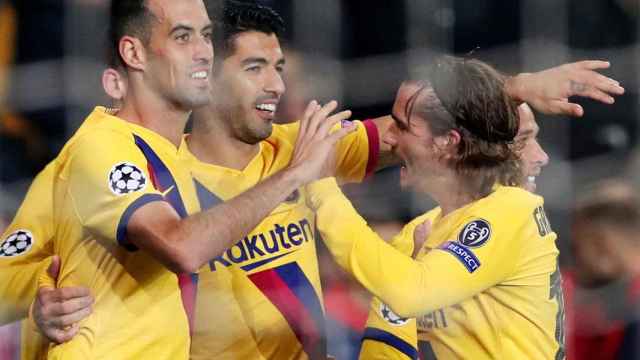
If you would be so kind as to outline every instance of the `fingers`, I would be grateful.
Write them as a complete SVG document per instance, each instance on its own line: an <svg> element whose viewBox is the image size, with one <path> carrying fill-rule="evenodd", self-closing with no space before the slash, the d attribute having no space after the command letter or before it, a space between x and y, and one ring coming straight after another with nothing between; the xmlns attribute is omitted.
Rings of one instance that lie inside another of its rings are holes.
<svg viewBox="0 0 640 360"><path fill-rule="evenodd" d="M604 103L611 104L615 102L614 98L609 94L620 95L624 94L624 88L620 86L618 82L600 74L592 72L586 72L588 73L583 73L575 80L570 80L570 96L575 95L585 96Z"/></svg>
<svg viewBox="0 0 640 360"><path fill-rule="evenodd" d="M566 115L576 117L582 117L584 113L583 109L579 104L572 103L565 101L554 101L552 105L551 113L558 115Z"/></svg>
<svg viewBox="0 0 640 360"><path fill-rule="evenodd" d="M79 297L73 298L58 302L54 302L47 304L48 308L48 313L53 316L57 316L62 317L66 315L72 314L90 307L93 302L92 297L88 296Z"/></svg>
<svg viewBox="0 0 640 360"><path fill-rule="evenodd" d="M53 254L51 263L49 266L47 270L48 275L55 281L57 280L60 269L60 258L58 255L54 255Z"/></svg>
<svg viewBox="0 0 640 360"><path fill-rule="evenodd" d="M59 329L65 329L75 324L84 319L90 315L92 311L91 303L82 306L79 304L73 305L79 307L72 312L66 311L61 312L66 315L64 315L57 317L51 319L50 324Z"/></svg>
<svg viewBox="0 0 640 360"><path fill-rule="evenodd" d="M70 326L69 328L65 329L50 328L45 334L50 340L59 344L66 342L72 339L77 333L79 329L79 324L76 323Z"/></svg>
<svg viewBox="0 0 640 360"><path fill-rule="evenodd" d="M341 139L350 133L356 130L357 128L354 123L350 122L348 124L343 127L332 133L328 136L328 141L333 145L335 144Z"/></svg>
<svg viewBox="0 0 640 360"><path fill-rule="evenodd" d="M325 122L330 113L331 113L336 109L338 104L333 100L321 107L313 116L309 122L307 131L308 131L312 134L316 134L321 125Z"/></svg>
<svg viewBox="0 0 640 360"><path fill-rule="evenodd" d="M34 318L39 328L43 334L53 341L60 343L71 339L78 329L78 322L82 320L91 314L92 310L93 299L87 288L81 287L69 287L56 289L48 287L43 287L38 290L33 307Z"/></svg>
<svg viewBox="0 0 640 360"><path fill-rule="evenodd" d="M307 106L303 114L303 116L300 122L300 126L299 133L302 137L305 134L307 129L308 123L317 110L318 102L317 104L316 100L312 100Z"/></svg>
<svg viewBox="0 0 640 360"><path fill-rule="evenodd" d="M322 136L324 136L338 123L348 119L351 117L352 113L350 110L344 110L329 117L324 121L320 125L317 132Z"/></svg>
<svg viewBox="0 0 640 360"><path fill-rule="evenodd" d="M55 302L64 302L72 300L79 298L87 298L91 299L90 292L88 288L84 287L65 287L61 288L51 289L45 295L50 298L50 301Z"/></svg>
<svg viewBox="0 0 640 360"><path fill-rule="evenodd" d="M574 64L580 68L589 70L606 69L610 67L610 63L608 61L594 60L583 60L585 61L581 61L574 63L572 64Z"/></svg>
<svg viewBox="0 0 640 360"><path fill-rule="evenodd" d="M414 246L413 251L411 257L415 259L418 254L422 248L431 230L431 221L427 220L419 225L414 229Z"/></svg>

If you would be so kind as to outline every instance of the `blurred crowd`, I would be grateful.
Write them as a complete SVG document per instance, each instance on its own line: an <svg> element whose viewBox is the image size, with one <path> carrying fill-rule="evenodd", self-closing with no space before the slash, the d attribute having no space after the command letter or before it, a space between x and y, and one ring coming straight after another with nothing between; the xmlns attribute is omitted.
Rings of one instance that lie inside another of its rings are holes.
<svg viewBox="0 0 640 360"><path fill-rule="evenodd" d="M557 18L546 23L545 11L561 8L532 1L474 1L474 10L462 1L432 1L423 8L411 0L389 10L383 1L342 3L338 0L326 2L337 14L318 13L322 19L340 15L322 26L337 26L341 31L313 32L301 18L318 7L307 1L262 1L282 13L292 30L288 34L285 77L287 92L278 108L280 122L295 121L310 99L340 98L353 107L355 117L363 119L389 109L394 95L379 90L405 76L388 62L411 63L412 52L467 52L481 45L474 55L494 63L507 70L535 70L573 58L602 57L612 61L614 75L629 90L612 109L585 102L586 119L577 121L540 119L541 142L551 156L551 164L541 175L538 189L547 201L551 223L559 234L568 330L566 336L569 359L640 359L640 168L638 79L640 75L638 1L610 0L560 1L566 6L564 39L544 28L558 28ZM52 158L94 103L107 103L98 79L104 64L101 49L108 0L0 0L0 231L7 226L35 174ZM324 283L329 349L339 359L356 359L371 296L342 271L321 246L320 263ZM431 201L399 190L396 169L388 169L359 185L346 188L350 197L378 233L390 239L407 220L434 205ZM10 359L17 353L16 325L0 328L0 359ZM378 27L366 19L378 12L386 13L389 22ZM435 13L422 23L416 23L415 14ZM534 23L524 15L537 10ZM322 37L314 47L308 36ZM338 44L331 43L331 36L339 37Z"/></svg>

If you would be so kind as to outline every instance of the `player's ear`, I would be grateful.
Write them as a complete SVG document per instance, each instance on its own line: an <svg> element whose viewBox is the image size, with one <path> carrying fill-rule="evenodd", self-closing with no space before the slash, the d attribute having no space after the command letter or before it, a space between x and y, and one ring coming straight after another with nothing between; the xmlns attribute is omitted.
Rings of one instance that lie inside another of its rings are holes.
<svg viewBox="0 0 640 360"><path fill-rule="evenodd" d="M445 135L435 137L434 140L437 146L443 150L447 150L452 148L456 148L460 142L461 138L460 134L457 130L451 129Z"/></svg>
<svg viewBox="0 0 640 360"><path fill-rule="evenodd" d="M120 100L124 97L125 91L125 85L121 75L118 71L112 68L107 68L109 69L104 70L102 80L104 90L112 99L116 100Z"/></svg>
<svg viewBox="0 0 640 360"><path fill-rule="evenodd" d="M146 65L146 49L143 43L138 38L130 36L124 35L120 40L118 46L118 50L123 61L127 66L137 70L144 70Z"/></svg>

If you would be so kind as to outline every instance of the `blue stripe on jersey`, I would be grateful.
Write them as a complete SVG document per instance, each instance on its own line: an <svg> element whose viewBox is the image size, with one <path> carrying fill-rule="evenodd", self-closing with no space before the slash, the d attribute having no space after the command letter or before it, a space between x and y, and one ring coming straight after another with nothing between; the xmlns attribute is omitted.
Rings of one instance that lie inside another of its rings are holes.
<svg viewBox="0 0 640 360"><path fill-rule="evenodd" d="M135 251L139 249L136 246L130 243L126 238L126 232L129 221L131 217L136 210L144 205L154 201L164 201L164 199L161 195L157 194L144 194L132 202L123 213L117 227L116 238L119 245L123 246L126 250L131 251Z"/></svg>
<svg viewBox="0 0 640 360"><path fill-rule="evenodd" d="M295 261L275 268L275 270L289 287L306 306L308 310L311 314L321 334L325 334L324 319L324 314L322 306L318 296L310 281L300 267Z"/></svg>
<svg viewBox="0 0 640 360"><path fill-rule="evenodd" d="M134 135L135 143L140 149L147 160L153 168L160 187L159 191L164 191L171 189L165 196L165 199L169 202L182 219L188 216L183 202L179 192L179 188L176 183L175 180L167 167L152 149L141 137ZM175 187L172 190L171 187Z"/></svg>
<svg viewBox="0 0 640 360"><path fill-rule="evenodd" d="M282 254L269 258L258 261L254 263L242 266L241 265L241 269L247 272L248 272L254 269L263 265L271 262L289 254L295 251L296 250Z"/></svg>
<svg viewBox="0 0 640 360"><path fill-rule="evenodd" d="M197 195L200 205L202 211L213 207L218 204L224 201L210 191L203 185L195 179L193 180L196 190Z"/></svg>
<svg viewBox="0 0 640 360"><path fill-rule="evenodd" d="M390 346L396 349L404 354L411 359L416 360L418 359L418 353L416 349L411 345L405 341L394 335L390 333L383 330L371 327L367 327L364 332L363 336L363 340L371 340L381 342Z"/></svg>
<svg viewBox="0 0 640 360"><path fill-rule="evenodd" d="M429 341L418 341L418 346L421 360L437 360L437 358Z"/></svg>

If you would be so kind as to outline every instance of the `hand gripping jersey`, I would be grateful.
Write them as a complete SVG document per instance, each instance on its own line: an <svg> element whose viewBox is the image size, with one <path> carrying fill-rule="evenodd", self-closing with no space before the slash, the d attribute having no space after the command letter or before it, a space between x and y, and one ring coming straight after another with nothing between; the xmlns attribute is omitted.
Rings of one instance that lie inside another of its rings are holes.
<svg viewBox="0 0 640 360"><path fill-rule="evenodd" d="M317 224L325 242L339 264L349 271L396 315L391 318L418 317L417 326L427 331L419 335L429 342L437 358L444 359L564 359L563 299L557 261L556 235L552 231L544 214L542 198L518 188L499 186L489 196L469 204L443 217L436 215L431 233L417 259L413 260L378 237L341 194L330 178L308 186L310 205L317 210Z"/></svg>
<svg viewBox="0 0 640 360"><path fill-rule="evenodd" d="M101 108L96 108L66 145L59 157L54 182L53 200L55 229L52 252L61 256L61 268L57 286L88 286L95 299L92 315L82 321L80 331L71 341L50 348L48 356L54 359L187 359L189 350L189 327L187 315L191 301L187 293L181 293L177 276L145 253L136 249L127 239L126 229L129 219L136 209L152 201L168 201L181 217L199 210L191 175L179 161L177 148L163 137L149 130L109 115Z"/></svg>
<svg viewBox="0 0 640 360"><path fill-rule="evenodd" d="M322 297L315 246L315 215L306 204L306 193L296 190L250 233L200 271L196 311L197 315L192 350L192 359L251 359L256 357L248 348L253 340L264 359L326 359ZM205 209L235 196L288 165L294 148L298 127L298 123L286 125L274 125L273 134L266 141L260 142L260 153L241 171L200 162L186 150L182 155L190 163L201 207ZM360 181L368 171L373 170L377 154L377 130L372 122L358 124L358 129L344 138L338 146L338 175L346 181ZM244 325L250 328L250 337L242 336ZM232 293L226 292L227 287L232 287Z"/></svg>

